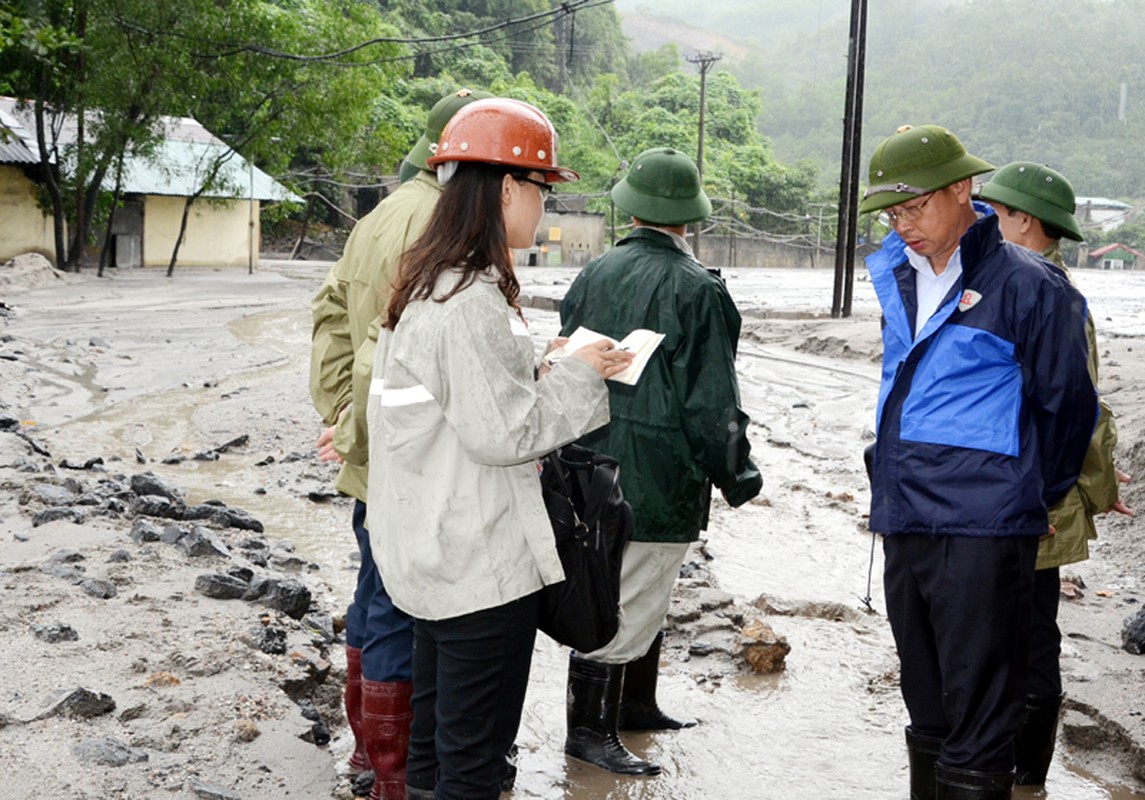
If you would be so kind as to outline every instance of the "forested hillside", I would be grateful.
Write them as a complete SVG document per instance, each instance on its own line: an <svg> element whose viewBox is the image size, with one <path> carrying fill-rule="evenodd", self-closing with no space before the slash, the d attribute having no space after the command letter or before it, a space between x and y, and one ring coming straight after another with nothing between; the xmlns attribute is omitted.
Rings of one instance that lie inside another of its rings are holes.
<svg viewBox="0 0 1145 800"><path fill-rule="evenodd" d="M64 153L42 153L52 208L76 237L89 237L111 206L109 188L123 152L145 152L157 140L161 115L192 116L298 193L326 201L313 206L333 222L350 210L354 187L374 187L397 166L418 135L428 109L439 97L464 85L532 102L553 118L561 137L561 160L582 173L582 182L561 190L589 194L591 208L606 210L608 189L635 154L650 146L674 146L692 155L697 152L700 78L672 47L635 55L622 33L615 6L606 0L446 0L432 4L416 0L233 0L221 6L213 0L187 0L176 5L142 0L21 0L0 5L0 93L25 98L47 131L69 115L88 114L81 144ZM755 91L744 88L730 72L716 72L707 81L705 180L712 194L737 200L726 219L780 235L808 234L803 212L818 183L813 166L778 164L755 124L764 110ZM62 247L61 265L73 261L80 249L75 238Z"/></svg>
<svg viewBox="0 0 1145 800"><path fill-rule="evenodd" d="M864 126L864 160L879 140L903 123L941 122L957 132L975 152L997 164L1022 158L1050 163L1071 178L1080 194L1130 199L1145 198L1145 23L1145 0L881 0L869 4ZM650 13L673 16L687 25L717 30L750 51L744 59L722 63L747 87L761 89L760 128L782 160L812 159L825 182L837 176L850 8L849 0L809 0L803 4L773 0L713 0L700 8L683 0L660 0L654 6L637 0L619 0L621 14Z"/></svg>

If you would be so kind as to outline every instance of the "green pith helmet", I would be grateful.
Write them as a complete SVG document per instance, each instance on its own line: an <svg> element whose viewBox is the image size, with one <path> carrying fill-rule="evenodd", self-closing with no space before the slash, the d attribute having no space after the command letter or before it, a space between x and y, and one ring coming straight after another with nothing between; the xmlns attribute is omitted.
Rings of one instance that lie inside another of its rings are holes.
<svg viewBox="0 0 1145 800"><path fill-rule="evenodd" d="M659 147L646 150L635 158L625 177L612 188L611 196L616 205L624 212L645 222L657 225L674 226L695 222L707 218L712 211L711 202L701 186L697 167L691 158L672 148Z"/></svg>
<svg viewBox="0 0 1145 800"><path fill-rule="evenodd" d="M1075 219L1076 201L1073 188L1064 176L1049 167L1031 162L1014 162L1000 169L980 189L979 196L982 200L997 202L1016 210L1029 214L1039 220L1060 230L1065 237L1081 242L1083 237Z"/></svg>
<svg viewBox="0 0 1145 800"><path fill-rule="evenodd" d="M859 207L861 213L881 210L943 188L959 181L995 169L991 164L968 153L956 135L941 126L924 125L919 127L903 126L877 146L870 160L868 188Z"/></svg>
<svg viewBox="0 0 1145 800"><path fill-rule="evenodd" d="M440 99L430 110L423 134L406 157L406 161L421 170L433 171L426 163L426 159L432 155L431 145L436 145L445 126L457 111L475 100L490 98L494 96L487 92L461 89Z"/></svg>

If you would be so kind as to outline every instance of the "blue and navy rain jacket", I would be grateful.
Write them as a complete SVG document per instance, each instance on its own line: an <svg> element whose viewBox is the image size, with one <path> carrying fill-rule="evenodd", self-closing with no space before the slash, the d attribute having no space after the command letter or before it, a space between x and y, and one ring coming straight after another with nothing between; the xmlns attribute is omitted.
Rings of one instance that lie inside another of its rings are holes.
<svg viewBox="0 0 1145 800"><path fill-rule="evenodd" d="M1087 371L1086 302L1059 269L1030 250L1004 242L993 214L977 220L961 239L962 276L915 339L916 279L898 235L889 236L882 249L867 258L867 265L883 311L883 367L877 414L877 436L872 475L871 530L884 534L927 534L980 536L1043 535L1048 528L1047 507L1061 499L1078 477L1097 416L1096 392Z"/></svg>

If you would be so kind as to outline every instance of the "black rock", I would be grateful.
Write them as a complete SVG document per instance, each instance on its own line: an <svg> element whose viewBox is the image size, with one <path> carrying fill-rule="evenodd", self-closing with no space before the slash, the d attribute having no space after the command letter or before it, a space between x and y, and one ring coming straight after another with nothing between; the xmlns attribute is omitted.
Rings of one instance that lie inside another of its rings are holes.
<svg viewBox="0 0 1145 800"><path fill-rule="evenodd" d="M309 609L311 601L311 591L299 581L292 579L286 579L279 581L272 581L269 590L260 600L263 604L280 611L297 620L302 619Z"/></svg>
<svg viewBox="0 0 1145 800"><path fill-rule="evenodd" d="M33 515L32 520L32 526L36 527L53 522L63 520L69 521L78 524L82 524L86 521L87 517L85 513L78 508L70 507L54 507L46 509Z"/></svg>
<svg viewBox="0 0 1145 800"><path fill-rule="evenodd" d="M113 712L116 706L115 702L109 695L95 692L82 688L78 688L71 691L64 690L62 699L54 705L54 712L70 717L85 719L104 715Z"/></svg>
<svg viewBox="0 0 1145 800"><path fill-rule="evenodd" d="M252 642L256 648L269 655L282 655L286 653L286 643L287 635L285 630L260 626L252 631Z"/></svg>
<svg viewBox="0 0 1145 800"><path fill-rule="evenodd" d="M161 495L139 495L132 502L132 507L135 513L139 515L175 519L182 519L184 508L182 501L175 501Z"/></svg>
<svg viewBox="0 0 1145 800"><path fill-rule="evenodd" d="M243 599L248 600L254 600L262 597L269 592L275 581L265 576L261 576L252 580L248 589L244 595Z"/></svg>
<svg viewBox="0 0 1145 800"><path fill-rule="evenodd" d="M206 520L210 519L219 512L219 507L214 504L206 503L186 507L183 512L182 519L186 521Z"/></svg>
<svg viewBox="0 0 1145 800"><path fill-rule="evenodd" d="M8 414L0 414L0 431L8 432L9 431L15 431L20 429L20 420Z"/></svg>
<svg viewBox="0 0 1145 800"><path fill-rule="evenodd" d="M90 595L100 599L110 599L114 597L118 594L117 588L109 581L91 578L87 578L80 582L81 588Z"/></svg>
<svg viewBox="0 0 1145 800"><path fill-rule="evenodd" d="M86 560L86 556L81 552L77 550L59 550L52 554L48 561L52 563L63 564L73 564Z"/></svg>
<svg viewBox="0 0 1145 800"><path fill-rule="evenodd" d="M201 575L195 581L194 590L206 596L219 599L242 599L250 587L248 583L233 576L216 573Z"/></svg>
<svg viewBox="0 0 1145 800"><path fill-rule="evenodd" d="M41 566L41 571L45 573L70 582L77 582L82 579L86 569L81 564L69 564L49 563Z"/></svg>
<svg viewBox="0 0 1145 800"><path fill-rule="evenodd" d="M78 641L79 637L78 633L69 625L59 622L48 625L33 625L32 628L34 635L41 640L48 643L53 644L65 641Z"/></svg>
<svg viewBox="0 0 1145 800"><path fill-rule="evenodd" d="M1145 608L1142 608L1135 614L1125 619L1122 634L1123 649L1131 654L1138 655L1145 653Z"/></svg>
<svg viewBox="0 0 1145 800"><path fill-rule="evenodd" d="M326 644L331 644L335 638L333 620L331 616L327 613L307 613L302 620L303 627L309 632L314 634L318 637Z"/></svg>
<svg viewBox="0 0 1145 800"><path fill-rule="evenodd" d="M249 434L243 434L214 448L212 452L219 453L224 453L233 448L245 446L249 440Z"/></svg>
<svg viewBox="0 0 1145 800"><path fill-rule="evenodd" d="M55 507L72 505L76 500L76 494L69 488L49 483L33 483L27 489L28 495L46 505Z"/></svg>
<svg viewBox="0 0 1145 800"><path fill-rule="evenodd" d="M330 742L331 736L329 731L325 725L320 722L315 722L310 729L310 736L305 738L317 746L325 746Z"/></svg>
<svg viewBox="0 0 1145 800"><path fill-rule="evenodd" d="M152 542L159 541L161 536L162 530L156 523L146 519L137 519L133 525L129 535L133 541L137 543Z"/></svg>
<svg viewBox="0 0 1145 800"><path fill-rule="evenodd" d="M368 797L372 792L373 786L375 782L375 773L371 770L367 770L352 778L351 791L354 797Z"/></svg>
<svg viewBox="0 0 1145 800"><path fill-rule="evenodd" d="M230 553L227 547L208 529L201 526L195 526L191 531L177 541L177 546L190 556L195 557L219 556L229 557Z"/></svg>
<svg viewBox="0 0 1145 800"><path fill-rule="evenodd" d="M60 462L60 466L65 469L82 470L92 470L103 466L104 460L100 457L95 457L82 462L74 462L69 459L65 459Z"/></svg>
<svg viewBox="0 0 1145 800"><path fill-rule="evenodd" d="M84 740L73 746L73 751L79 760L84 762L113 767L120 767L133 762L145 762L149 760L149 756L145 751L131 747L124 743L110 738Z"/></svg>
<svg viewBox="0 0 1145 800"><path fill-rule="evenodd" d="M254 575L251 569L244 567L236 566L228 569L226 573L241 580L248 583L253 580Z"/></svg>
<svg viewBox="0 0 1145 800"><path fill-rule="evenodd" d="M191 781L190 788L193 793L198 797L204 800L242 800L240 795L236 792L216 785L210 784L195 779Z"/></svg>
<svg viewBox="0 0 1145 800"><path fill-rule="evenodd" d="M108 558L108 563L127 563L133 560L131 554L125 550L117 550L110 554Z"/></svg>
<svg viewBox="0 0 1145 800"><path fill-rule="evenodd" d="M159 540L166 544L176 544L184 537L190 533L189 529L176 525L168 525L161 530Z"/></svg>
<svg viewBox="0 0 1145 800"><path fill-rule="evenodd" d="M130 477L130 487L133 493L139 496L155 496L164 497L170 500L182 502L183 492L178 487L149 471Z"/></svg>
<svg viewBox="0 0 1145 800"><path fill-rule="evenodd" d="M260 533L264 533L264 527L262 523L244 510L233 508L223 508L212 518L218 523L228 527Z"/></svg>

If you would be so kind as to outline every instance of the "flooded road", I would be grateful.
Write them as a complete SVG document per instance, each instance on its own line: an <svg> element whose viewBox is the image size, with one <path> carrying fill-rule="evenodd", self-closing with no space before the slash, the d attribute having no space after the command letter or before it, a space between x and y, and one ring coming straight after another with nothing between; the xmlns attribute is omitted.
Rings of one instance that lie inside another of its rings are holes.
<svg viewBox="0 0 1145 800"><path fill-rule="evenodd" d="M566 651L540 636L522 726L516 798L644 800L801 800L805 798L896 800L909 796L903 729L907 719L897 687L897 661L882 602L880 551L864 528L869 496L860 453L871 438L879 365L869 356L879 323L870 284L855 286L855 318L820 326L800 343L801 317L821 316L830 304L830 271L731 270L726 277L746 319L738 361L744 405L752 417L753 452L765 477L763 494L737 511L717 501L706 538L710 569L721 588L743 602L777 610L758 614L792 645L785 672L761 677L718 656L688 655L687 642L666 640L659 696L667 712L699 718L699 726L679 732L624 736L631 750L664 766L662 776L650 779L619 778L563 757ZM124 354L113 336L108 355L89 369L72 358L69 343L60 339L60 360L42 366L58 375L59 389L41 401L38 421L67 446L66 456L119 456L127 472L138 449L150 461L147 467L185 487L192 503L214 498L248 510L265 523L270 538L290 540L300 558L315 564L339 606L351 595L354 577L348 502L310 499L330 487L331 469L312 460L288 488L291 501L258 492L279 473L257 464L270 451L278 458L308 457L321 427L309 404L306 383L310 328L309 301L326 270L319 265L294 265L284 272L257 274L258 284L234 290L229 276L222 291L240 293L233 300L232 344L207 353L195 341L195 293L220 290L191 272L176 278L159 310L140 302L123 280L118 301L97 284L89 290L93 302L69 308L65 329L49 316L28 332L45 340L71 336L114 318L120 337L169 319L162 355ZM1103 315L1098 327L1117 336L1145 336L1141 312L1107 276L1086 274L1082 285ZM1062 800L1144 800L1073 770L1059 757L1051 768L1047 792L1031 795ZM521 273L524 296L559 298L574 274L572 270L540 269ZM252 427L264 432L253 446L215 461L193 461L192 455L247 433ZM558 331L556 312L529 307L527 315L539 348ZM159 376L148 391L134 389L140 368ZM188 457L176 465L157 463L172 454ZM35 292L20 299L34 313ZM872 614L860 602L870 591ZM784 318L767 318L773 309L783 309Z"/></svg>

